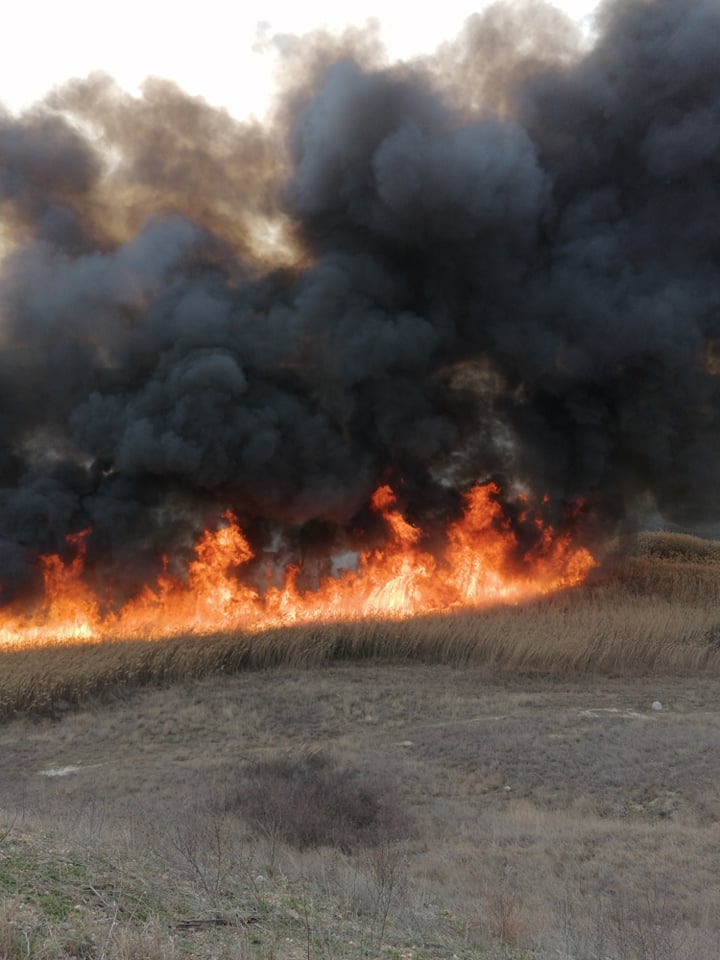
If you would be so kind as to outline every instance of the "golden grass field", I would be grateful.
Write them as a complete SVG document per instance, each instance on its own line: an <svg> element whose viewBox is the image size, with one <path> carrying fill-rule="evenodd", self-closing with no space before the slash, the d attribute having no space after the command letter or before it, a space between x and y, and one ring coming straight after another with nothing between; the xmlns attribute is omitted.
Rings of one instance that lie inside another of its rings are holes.
<svg viewBox="0 0 720 960"><path fill-rule="evenodd" d="M676 534L645 534L581 589L522 606L401 622L333 624L244 635L6 650L0 656L0 960L243 958L282 960L382 957L395 960L525 958L548 960L717 960L720 949L720 544Z"/></svg>

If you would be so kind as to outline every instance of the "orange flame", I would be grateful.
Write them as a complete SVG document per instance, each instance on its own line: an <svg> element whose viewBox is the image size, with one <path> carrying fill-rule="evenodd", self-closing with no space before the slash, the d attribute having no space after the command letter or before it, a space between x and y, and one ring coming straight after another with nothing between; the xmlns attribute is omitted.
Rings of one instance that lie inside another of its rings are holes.
<svg viewBox="0 0 720 960"><path fill-rule="evenodd" d="M401 514L390 486L378 487L370 505L383 519L389 536L383 546L359 553L356 567L325 577L314 591L298 587L299 567L289 566L284 572L282 585L262 592L238 576L254 554L232 513L226 512L221 529L204 532L197 543L184 581L165 572L117 612L103 614L97 596L83 578L88 529L67 539L76 554L69 563L54 554L40 558L45 594L44 605L31 616L8 607L0 618L0 644L35 644L138 637L162 638L183 633L207 634L220 631L255 630L278 625L368 617L406 618L415 615L529 599L581 583L596 563L586 548L574 546L570 537L542 524L540 517L530 517L540 532L534 547L517 564L517 539L497 497L499 490L493 483L476 487L466 495L465 514L448 528L445 549L438 557L420 548L422 533Z"/></svg>

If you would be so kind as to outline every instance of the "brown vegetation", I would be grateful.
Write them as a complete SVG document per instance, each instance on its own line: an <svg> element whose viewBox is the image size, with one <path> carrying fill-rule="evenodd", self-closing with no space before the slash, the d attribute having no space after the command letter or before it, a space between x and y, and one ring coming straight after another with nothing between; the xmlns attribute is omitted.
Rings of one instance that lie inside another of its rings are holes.
<svg viewBox="0 0 720 960"><path fill-rule="evenodd" d="M4 652L0 683L5 717L0 729L0 954L1 960L162 960L187 956L236 960L445 960L714 960L720 953L720 803L718 784L718 557L712 544L672 535L642 537L632 558L615 562L582 590L528 606L401 623L331 625L250 636L181 639L166 643L90 645Z"/></svg>
<svg viewBox="0 0 720 960"><path fill-rule="evenodd" d="M239 771L238 787L228 795L227 808L238 810L260 834L302 849L333 846L345 852L407 836L409 832L407 818L401 816L397 797L376 770L365 770L339 763L325 752L304 751L297 754L253 761Z"/></svg>
<svg viewBox="0 0 720 960"><path fill-rule="evenodd" d="M531 603L403 621L363 621L309 625L268 630L261 633L182 637L159 641L123 641L0 650L0 717L30 711L48 715L135 686L168 684L213 673L270 668L281 664L307 667L340 660L381 659L391 661L415 660L539 673L557 677L581 674L619 674L719 672L720 668L720 546L685 534L642 534L634 555L609 561L602 572L582 588Z"/></svg>

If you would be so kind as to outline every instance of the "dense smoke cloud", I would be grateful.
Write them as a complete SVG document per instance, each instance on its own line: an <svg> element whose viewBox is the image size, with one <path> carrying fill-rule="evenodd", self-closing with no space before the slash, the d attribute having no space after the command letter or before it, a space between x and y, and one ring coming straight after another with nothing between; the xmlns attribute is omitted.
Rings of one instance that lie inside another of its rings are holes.
<svg viewBox="0 0 720 960"><path fill-rule="evenodd" d="M363 523L373 487L390 478L413 517L429 520L457 509L459 494L476 482L500 477L509 497L522 488L549 495L558 515L580 498L608 532L649 507L680 524L716 519L720 464L720 10L715 0L627 0L604 4L589 50L560 13L536 3L498 5L470 19L461 38L421 62L382 68L372 44L307 39L292 51L292 79L271 125L244 124L161 81L148 82L139 100L122 93L105 77L75 81L23 116L0 115L0 212L5 255L0 282L0 580L5 599L29 582L37 554L62 549L66 534L91 526L90 557L100 569L121 571L128 592L154 572L161 552L179 563L198 531L231 507L258 545L284 540L302 551L314 543L341 545Z"/></svg>

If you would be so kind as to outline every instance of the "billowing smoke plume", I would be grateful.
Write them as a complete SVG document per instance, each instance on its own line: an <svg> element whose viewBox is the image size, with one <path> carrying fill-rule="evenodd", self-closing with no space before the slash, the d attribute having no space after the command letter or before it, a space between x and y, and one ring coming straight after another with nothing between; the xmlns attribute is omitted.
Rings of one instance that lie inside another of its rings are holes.
<svg viewBox="0 0 720 960"><path fill-rule="evenodd" d="M462 36L425 61L384 68L369 42L362 55L310 38L289 56L296 73L271 125L242 124L162 81L148 82L141 99L130 98L100 76L72 83L23 116L0 116L0 239L6 251L0 278L0 579L5 600L29 583L38 553L62 550L65 535L90 526L89 557L104 570L121 570L128 591L155 571L161 552L180 563L197 531L231 507L257 545L283 538L300 550L343 540L343 532L367 523L367 503L378 482L391 480L413 518L432 518L458 509L458 495L475 482L498 478L510 496L522 488L549 495L559 514L580 498L607 529L649 507L682 524L716 516L720 486L720 8L715 0L621 0L602 7L596 41L588 50L560 14L538 4L500 5L470 19Z"/></svg>

